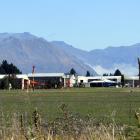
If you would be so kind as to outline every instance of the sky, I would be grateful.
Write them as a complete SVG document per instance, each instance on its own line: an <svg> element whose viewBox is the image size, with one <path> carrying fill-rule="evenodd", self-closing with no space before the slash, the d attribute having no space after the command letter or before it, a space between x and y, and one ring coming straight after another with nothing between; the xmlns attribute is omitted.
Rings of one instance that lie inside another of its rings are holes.
<svg viewBox="0 0 140 140"><path fill-rule="evenodd" d="M136 43L140 43L140 0L0 0L0 33L7 32L14 33L29 32L40 37L42 37L50 41L56 40L59 41L64 41L67 43L72 45L77 48L85 50L101 49L105 48L109 46L114 46L131 45Z"/></svg>

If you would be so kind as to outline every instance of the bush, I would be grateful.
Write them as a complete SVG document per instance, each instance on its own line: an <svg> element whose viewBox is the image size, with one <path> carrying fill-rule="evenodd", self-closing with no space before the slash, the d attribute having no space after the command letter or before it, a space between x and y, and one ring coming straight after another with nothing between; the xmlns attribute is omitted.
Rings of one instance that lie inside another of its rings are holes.
<svg viewBox="0 0 140 140"><path fill-rule="evenodd" d="M0 82L0 89L8 89L9 87L9 81L7 76L5 76Z"/></svg>
<svg viewBox="0 0 140 140"><path fill-rule="evenodd" d="M0 89L9 89L9 84L11 84L11 88L13 89L17 89L21 88L21 84L20 79L18 79L14 76L5 76L0 82Z"/></svg>

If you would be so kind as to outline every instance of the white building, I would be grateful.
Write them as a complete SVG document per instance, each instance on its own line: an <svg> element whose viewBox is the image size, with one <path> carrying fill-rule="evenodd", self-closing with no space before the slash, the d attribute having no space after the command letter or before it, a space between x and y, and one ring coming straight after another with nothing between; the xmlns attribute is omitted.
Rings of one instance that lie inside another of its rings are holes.
<svg viewBox="0 0 140 140"><path fill-rule="evenodd" d="M121 83L121 76L92 76L88 77L82 76L78 76L78 84L82 84L86 86L86 87L90 87L95 85L96 86L104 86L105 83L108 83L108 86L110 84L111 85L112 84L113 85Z"/></svg>
<svg viewBox="0 0 140 140"><path fill-rule="evenodd" d="M16 76L16 80L17 78L19 80L21 84L19 85L21 85L20 88L23 89L25 88L25 85L26 81L29 81L28 75L26 74L17 74ZM8 77L8 75L0 75L0 80L4 78L4 77Z"/></svg>
<svg viewBox="0 0 140 140"><path fill-rule="evenodd" d="M36 88L52 88L67 87L80 86L90 87L103 86L114 86L118 84L121 84L121 76L92 76L88 77L84 76L78 76L70 75L63 73L31 73L27 74L20 74L16 75L16 77L21 83L21 89L26 89L28 84L30 84L32 87L33 82L35 84ZM139 76L124 76L125 86L132 87L138 87L139 83ZM2 79L6 76L9 76L7 75L0 75L0 79Z"/></svg>
<svg viewBox="0 0 140 140"><path fill-rule="evenodd" d="M139 76L126 76L124 77L125 81L125 85L129 87L139 87Z"/></svg>

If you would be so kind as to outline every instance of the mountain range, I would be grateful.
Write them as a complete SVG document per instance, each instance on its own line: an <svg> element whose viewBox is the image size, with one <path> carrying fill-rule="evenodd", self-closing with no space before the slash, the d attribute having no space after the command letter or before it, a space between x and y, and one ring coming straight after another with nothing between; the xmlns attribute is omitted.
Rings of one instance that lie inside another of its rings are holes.
<svg viewBox="0 0 140 140"><path fill-rule="evenodd" d="M71 68L74 68L78 74L80 74L85 75L87 70L91 72L94 75L98 74L91 67L87 65L76 57L60 49L51 43L44 39L33 35L27 32L23 33L1 33L0 36L0 61L5 60L6 60L13 63L17 66L18 66L22 73L30 73L32 70L32 66L35 65L36 69L35 67L36 72L65 72L65 73L69 72Z"/></svg>
<svg viewBox="0 0 140 140"><path fill-rule="evenodd" d="M116 69L120 69L120 70L123 74L130 75L137 75L138 73L138 69L137 58L140 57L140 43L135 44L130 46L109 47L108 47L104 49L97 49L90 51L86 51L75 48L73 46L69 45L64 42L60 41L53 41L52 44L53 44L66 52L76 57L83 62L91 67L99 74L108 73L108 74L113 73L114 73Z"/></svg>
<svg viewBox="0 0 140 140"><path fill-rule="evenodd" d="M98 49L90 51L85 51L74 47L62 41L52 41L50 42L43 38L38 37L27 32L23 32L25 33L0 33L0 61L4 60L5 59L9 62L13 63L19 67L23 73L30 73L32 70L32 66L35 65L35 71L38 72L65 72L65 73L69 72L71 68L74 68L78 74L83 75L85 75L87 70L93 75L101 74L106 73L114 73L115 69L120 69L124 74L135 75L138 73L137 67L137 59L140 55L140 43L129 46L111 47L110 47L103 49Z"/></svg>

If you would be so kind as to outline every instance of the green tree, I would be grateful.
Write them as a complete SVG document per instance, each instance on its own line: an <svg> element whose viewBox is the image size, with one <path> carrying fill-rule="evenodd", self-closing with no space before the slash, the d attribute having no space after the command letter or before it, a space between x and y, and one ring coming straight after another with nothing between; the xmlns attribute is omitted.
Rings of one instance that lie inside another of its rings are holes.
<svg viewBox="0 0 140 140"><path fill-rule="evenodd" d="M1 65L0 66L0 74L21 74L21 72L16 66L11 63L10 65L7 61L8 60L3 60Z"/></svg>
<svg viewBox="0 0 140 140"><path fill-rule="evenodd" d="M113 76L115 74L110 73L109 76Z"/></svg>
<svg viewBox="0 0 140 140"><path fill-rule="evenodd" d="M121 76L122 75L119 69L117 69L114 74L114 76Z"/></svg>
<svg viewBox="0 0 140 140"><path fill-rule="evenodd" d="M2 69L4 68L0 66L0 74L5 74L6 73L4 69Z"/></svg>
<svg viewBox="0 0 140 140"><path fill-rule="evenodd" d="M86 77L89 77L90 76L90 72L88 71L87 70Z"/></svg>
<svg viewBox="0 0 140 140"><path fill-rule="evenodd" d="M121 76L121 84L123 88L125 83L124 75L119 71L121 70L117 69L114 74L114 76Z"/></svg>
<svg viewBox="0 0 140 140"><path fill-rule="evenodd" d="M4 78L0 80L0 89L8 89L9 87L9 79L6 75Z"/></svg>
<svg viewBox="0 0 140 140"><path fill-rule="evenodd" d="M125 82L124 75L122 73L121 78L121 82L123 88L125 84Z"/></svg>
<svg viewBox="0 0 140 140"><path fill-rule="evenodd" d="M108 76L108 74L106 73L104 73L103 76Z"/></svg>
<svg viewBox="0 0 140 140"><path fill-rule="evenodd" d="M73 67L70 71L71 76L72 75L76 75L76 72L74 68Z"/></svg>

